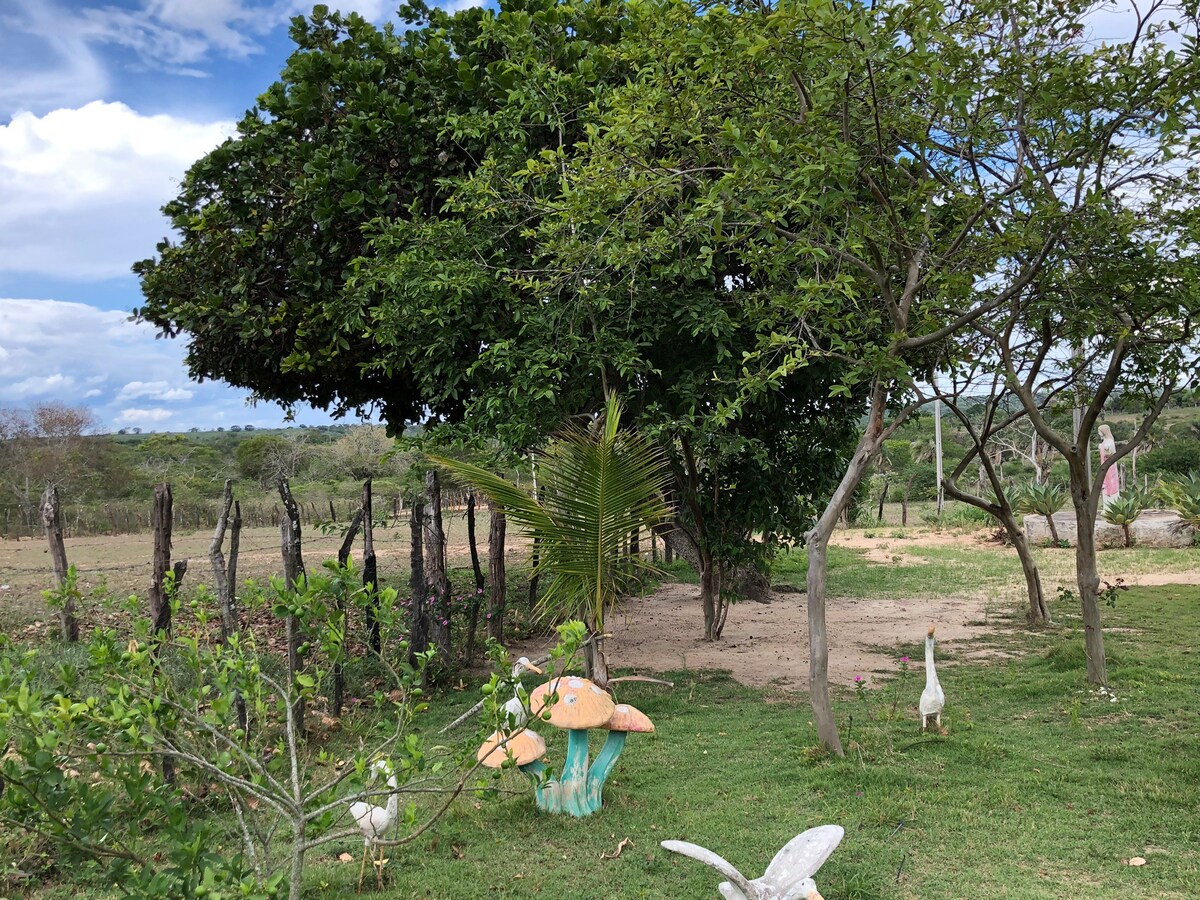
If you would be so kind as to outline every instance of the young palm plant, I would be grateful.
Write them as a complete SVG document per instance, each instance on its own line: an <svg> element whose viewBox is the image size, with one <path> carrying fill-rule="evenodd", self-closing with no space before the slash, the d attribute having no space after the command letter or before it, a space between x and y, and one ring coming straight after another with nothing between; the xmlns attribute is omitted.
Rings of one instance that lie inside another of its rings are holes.
<svg viewBox="0 0 1200 900"><path fill-rule="evenodd" d="M1028 484L1021 492L1017 500L1017 509L1020 513L1041 515L1046 519L1054 546L1060 546L1060 539L1053 516L1064 507L1067 499L1064 489L1056 484Z"/></svg>
<svg viewBox="0 0 1200 900"><path fill-rule="evenodd" d="M1131 527L1147 506L1147 500L1140 493L1135 492L1118 497L1102 510L1101 514L1106 522L1121 527L1124 539L1124 546L1128 549L1132 544Z"/></svg>
<svg viewBox="0 0 1200 900"><path fill-rule="evenodd" d="M621 592L655 570L640 555L629 552L627 540L632 531L664 522L670 516L664 497L669 475L665 455L634 431L620 430L622 406L616 395L610 395L601 418L586 427L571 423L555 436L538 460L539 497L535 498L521 488L476 465L441 457L429 458L490 498L521 531L536 541L540 552L532 575L543 575L549 582L536 611L545 618L583 618L592 637L584 653L589 678L601 685L607 684L607 664L603 649L604 618Z"/></svg>

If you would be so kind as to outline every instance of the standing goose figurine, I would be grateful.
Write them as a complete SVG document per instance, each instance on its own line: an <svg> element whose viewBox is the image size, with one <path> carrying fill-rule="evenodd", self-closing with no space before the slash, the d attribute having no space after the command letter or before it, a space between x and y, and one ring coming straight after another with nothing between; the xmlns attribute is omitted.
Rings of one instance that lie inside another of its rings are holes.
<svg viewBox="0 0 1200 900"><path fill-rule="evenodd" d="M945 700L944 694L936 673L934 656L935 638L935 626L931 625L928 630L925 646L925 661L926 683L919 702L919 711L921 719L921 731L931 728L931 718L938 730L942 732L941 715Z"/></svg>
<svg viewBox="0 0 1200 900"><path fill-rule="evenodd" d="M809 829L791 840L773 857L763 877L750 881L726 860L706 848L688 842L668 840L660 844L664 849L698 860L716 870L728 880L717 886L724 900L824 900L812 878L836 848L844 836L844 829L837 825L825 825Z"/></svg>
<svg viewBox="0 0 1200 900"><path fill-rule="evenodd" d="M390 790L385 808L362 801L353 802L348 809L364 837L364 848L357 891L361 892L363 883L368 852L386 833L396 820L398 813L397 781L390 764L385 759L375 760L370 769L370 782L374 782L380 774L386 774L386 782ZM372 859L376 869L377 886L381 890L383 886L383 848L379 847L379 859Z"/></svg>
<svg viewBox="0 0 1200 900"><path fill-rule="evenodd" d="M511 720L511 730L517 730L525 725L527 718L525 706L520 697L520 675L525 671L543 675L543 670L534 664L526 657L522 656L516 660L512 668L512 678L514 682L514 696L504 704L507 719Z"/></svg>

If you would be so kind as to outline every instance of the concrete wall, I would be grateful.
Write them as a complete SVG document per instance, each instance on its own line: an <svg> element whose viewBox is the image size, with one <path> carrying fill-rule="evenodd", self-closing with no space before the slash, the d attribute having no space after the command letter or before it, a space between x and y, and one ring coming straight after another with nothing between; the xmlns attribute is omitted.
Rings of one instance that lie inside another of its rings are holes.
<svg viewBox="0 0 1200 900"><path fill-rule="evenodd" d="M1187 548L1193 546L1193 531L1189 528L1178 529L1179 517L1173 511L1158 510L1146 510L1131 527L1134 546ZM1048 544L1052 538L1045 517L1038 515L1026 515L1024 519L1025 534L1030 543L1035 546ZM1101 518L1097 521L1096 532L1097 545L1102 548L1123 546L1123 534L1120 526L1110 525ZM1060 539L1067 540L1072 547L1076 542L1076 522L1074 512L1063 511L1053 516Z"/></svg>

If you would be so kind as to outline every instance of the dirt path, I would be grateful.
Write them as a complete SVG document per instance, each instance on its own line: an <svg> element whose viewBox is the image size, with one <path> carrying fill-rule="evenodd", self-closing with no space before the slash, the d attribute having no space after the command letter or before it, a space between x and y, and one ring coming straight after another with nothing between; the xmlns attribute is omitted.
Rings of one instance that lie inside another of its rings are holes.
<svg viewBox="0 0 1200 900"><path fill-rule="evenodd" d="M647 597L629 602L621 612L608 620L610 664L646 673L685 669L727 669L736 680L753 687L773 686L786 690L806 690L808 681L808 648L805 594L777 593L770 604L742 603L731 608L721 642L709 643L700 639L701 619L698 585L669 584ZM986 601L940 598L927 600L830 600L827 615L831 645L830 680L833 685L852 686L856 674L869 679L874 671L895 671L899 654L885 651L901 640L922 641L928 624L936 622L942 643L952 649L959 643L989 632L983 624ZM521 652L540 651L542 645L530 643ZM913 659L913 669L921 668L922 660Z"/></svg>

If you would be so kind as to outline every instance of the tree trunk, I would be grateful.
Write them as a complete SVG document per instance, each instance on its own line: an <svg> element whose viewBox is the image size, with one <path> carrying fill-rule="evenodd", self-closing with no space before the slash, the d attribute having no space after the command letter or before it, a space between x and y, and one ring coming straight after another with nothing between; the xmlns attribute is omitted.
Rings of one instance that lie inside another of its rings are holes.
<svg viewBox="0 0 1200 900"><path fill-rule="evenodd" d="M484 593L485 581L481 567L477 544L476 525L476 494L472 491L467 495L466 514L469 549L475 582L475 590L470 606L464 655L467 665L473 662L477 635L478 619Z"/></svg>
<svg viewBox="0 0 1200 900"><path fill-rule="evenodd" d="M67 581L69 568L66 553L61 518L59 497L56 486L48 486L41 497L41 511L43 527L49 544L50 554L52 559L57 587L61 589ZM79 639L79 625L73 596L66 591L62 591L62 605L58 611L62 636L64 641L75 642Z"/></svg>
<svg viewBox="0 0 1200 900"><path fill-rule="evenodd" d="M1051 536L1053 545L1058 548L1061 544L1059 534L1057 530L1053 515L1047 515L1045 516Z"/></svg>
<svg viewBox="0 0 1200 900"><path fill-rule="evenodd" d="M838 521L879 449L888 391L877 384L873 389L870 417L866 428L839 484L821 515L807 537L808 570L807 575L807 606L810 642L810 702L820 743L836 755L844 755L832 709L828 680L828 663L829 647L826 626L826 588L828 544Z"/></svg>
<svg viewBox="0 0 1200 900"><path fill-rule="evenodd" d="M280 519L281 537L281 547L285 582L289 590L297 592L305 576L305 569L302 557L302 535L300 515L286 479L281 479L278 486L285 513ZM289 681L296 695L293 705L293 714L298 732L304 734L305 703L302 695L296 687L296 678L304 668L300 650L303 640L299 619L294 615L288 615L285 624L286 628Z"/></svg>
<svg viewBox="0 0 1200 900"><path fill-rule="evenodd" d="M885 479L884 485L879 500L877 514L877 524L882 524L883 520L885 503L890 487L890 479Z"/></svg>
<svg viewBox="0 0 1200 900"><path fill-rule="evenodd" d="M1107 685L1107 673L1099 597L1099 580L1095 543L1095 504L1091 503L1086 488L1081 485L1086 479L1082 465L1073 465L1071 473L1072 483L1072 499L1076 514L1077 528L1076 555L1077 582L1080 598L1084 630L1085 653L1087 660L1087 681L1097 685Z"/></svg>
<svg viewBox="0 0 1200 900"><path fill-rule="evenodd" d="M425 562L426 598L431 618L431 638L438 655L437 668L449 667L452 662L449 586L445 566L445 541L443 528L440 480L436 469L430 469L425 475L426 499L426 509L424 543Z"/></svg>
<svg viewBox="0 0 1200 900"><path fill-rule="evenodd" d="M664 535L663 546L663 560L665 565L671 565L674 561L674 551L670 540Z"/></svg>
<svg viewBox="0 0 1200 900"><path fill-rule="evenodd" d="M411 627L409 647L409 664L416 666L417 654L423 653L428 649L429 629L429 619L426 606L423 546L424 504L419 498L412 505L410 512L410 563Z"/></svg>
<svg viewBox="0 0 1200 900"><path fill-rule="evenodd" d="M584 648L585 677L592 681L602 689L606 689L609 681L609 672L606 655L603 648L604 639L602 633L589 625L590 639Z"/></svg>
<svg viewBox="0 0 1200 900"><path fill-rule="evenodd" d="M489 569L489 586L487 631L490 638L502 644L504 635L503 622L506 598L506 572L505 549L506 516L496 504L490 504L489 543L488 547Z"/></svg>
<svg viewBox="0 0 1200 900"><path fill-rule="evenodd" d="M170 569L172 524L173 520L172 497L170 485L165 482L155 486L154 504L152 516L154 536L153 572L149 595L150 611L153 632L169 634L171 629L171 604L166 589L166 574Z"/></svg>
<svg viewBox="0 0 1200 900"><path fill-rule="evenodd" d="M233 596L233 585L229 583L228 566L223 551L223 546L233 504L232 480L225 479L220 509L209 553L220 610L222 630L221 639L226 644L237 629L237 624Z"/></svg>
<svg viewBox="0 0 1200 900"><path fill-rule="evenodd" d="M1023 530L1010 513L1011 522L1001 520L1018 555L1026 582L1029 607L1027 618L1030 624L1052 624L1040 579L1040 574L1034 557L1026 539Z"/></svg>
<svg viewBox="0 0 1200 900"><path fill-rule="evenodd" d="M364 613L369 649L377 656L381 655L382 649L380 626L378 619L378 601L377 594L378 582L377 561L373 541L373 508L372 481L369 477L364 483L362 497L363 528L364 538L363 583L370 593Z"/></svg>

